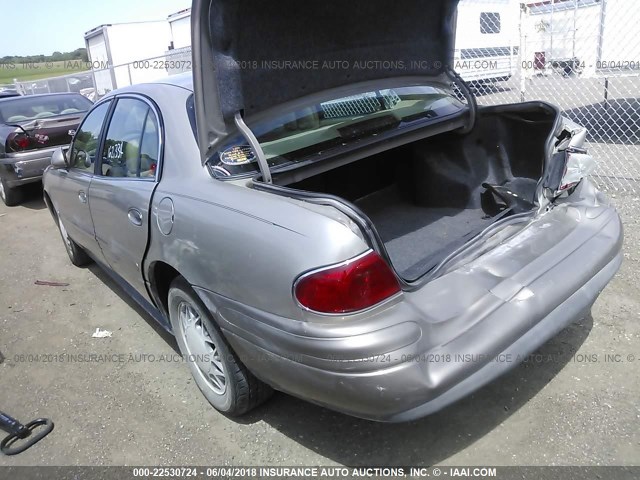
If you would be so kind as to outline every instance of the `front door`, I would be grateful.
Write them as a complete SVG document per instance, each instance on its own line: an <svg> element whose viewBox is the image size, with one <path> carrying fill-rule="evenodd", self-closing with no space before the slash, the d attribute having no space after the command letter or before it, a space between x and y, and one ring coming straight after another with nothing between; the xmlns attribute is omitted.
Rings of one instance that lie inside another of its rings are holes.
<svg viewBox="0 0 640 480"><path fill-rule="evenodd" d="M156 185L156 170L160 154L160 140L159 123L155 109L145 98L126 96L118 99L109 124L100 158L100 165L89 189L90 205L97 241L110 268L148 300L141 264L147 247L149 230L149 208L152 195Z"/></svg>

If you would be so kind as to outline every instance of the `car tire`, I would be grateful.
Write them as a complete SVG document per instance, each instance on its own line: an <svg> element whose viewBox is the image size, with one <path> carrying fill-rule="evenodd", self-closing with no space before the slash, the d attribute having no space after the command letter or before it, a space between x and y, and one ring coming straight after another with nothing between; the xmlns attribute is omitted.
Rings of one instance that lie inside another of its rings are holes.
<svg viewBox="0 0 640 480"><path fill-rule="evenodd" d="M23 192L21 188L12 188L8 187L4 178L0 177L0 198L4 202L6 206L15 206L19 204L22 200L23 196Z"/></svg>
<svg viewBox="0 0 640 480"><path fill-rule="evenodd" d="M55 218L64 244L71 263L77 267L83 267L92 263L91 257L77 244L70 238L59 215L56 213Z"/></svg>
<svg viewBox="0 0 640 480"><path fill-rule="evenodd" d="M272 395L273 389L258 379L245 367L224 338L222 333L211 314L185 279L179 276L171 284L168 296L168 307L171 324L179 347L199 388L212 406L228 416L238 416L243 415L264 402Z"/></svg>

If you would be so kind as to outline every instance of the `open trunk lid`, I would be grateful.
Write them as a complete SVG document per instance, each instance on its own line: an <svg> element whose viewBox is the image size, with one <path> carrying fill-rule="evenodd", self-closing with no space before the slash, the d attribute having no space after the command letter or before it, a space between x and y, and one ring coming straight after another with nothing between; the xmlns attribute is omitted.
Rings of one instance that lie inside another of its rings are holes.
<svg viewBox="0 0 640 480"><path fill-rule="evenodd" d="M240 114L247 118L288 102L333 88L364 82L403 77L420 77L432 79L445 76L454 55L455 13L458 0L434 0L427 3L417 0L406 0L400 3L387 0L356 0L344 2L322 0L269 2L262 0L194 0L192 10L193 69L199 142L203 164L226 137L238 131L236 115Z"/></svg>

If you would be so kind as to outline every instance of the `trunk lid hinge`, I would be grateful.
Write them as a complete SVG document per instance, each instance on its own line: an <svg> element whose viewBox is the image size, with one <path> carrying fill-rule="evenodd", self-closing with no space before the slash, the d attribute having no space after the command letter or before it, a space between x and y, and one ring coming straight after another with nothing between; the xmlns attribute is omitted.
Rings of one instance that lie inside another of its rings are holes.
<svg viewBox="0 0 640 480"><path fill-rule="evenodd" d="M465 134L470 132L475 126L477 110L477 102L474 94L469 86L460 75L451 68L447 68L446 72L449 77L454 83L466 100L469 107L469 115L470 113L469 123L458 132Z"/></svg>
<svg viewBox="0 0 640 480"><path fill-rule="evenodd" d="M257 138L252 131L246 124L241 116L240 112L237 112L234 117L236 126L245 138L255 153L257 158L259 168L265 183L272 184L272 178L266 156Z"/></svg>

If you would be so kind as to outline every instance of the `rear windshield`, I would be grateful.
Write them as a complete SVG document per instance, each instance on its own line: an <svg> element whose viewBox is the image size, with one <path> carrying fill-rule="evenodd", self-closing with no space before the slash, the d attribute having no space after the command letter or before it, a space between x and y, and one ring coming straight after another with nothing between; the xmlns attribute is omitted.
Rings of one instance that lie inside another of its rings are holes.
<svg viewBox="0 0 640 480"><path fill-rule="evenodd" d="M3 100L0 104L0 122L9 124L26 122L39 119L88 111L93 105L91 101L80 95L54 95L48 96L23 96L12 99Z"/></svg>
<svg viewBox="0 0 640 480"><path fill-rule="evenodd" d="M449 92L433 86L413 86L367 92L321 103L266 121L249 125L259 141L272 169L289 166L332 149L337 148L390 131L414 126L421 123L431 123L458 113L466 107ZM223 146L209 161L210 170L214 176L223 178L252 175L259 171L255 154L242 136L238 135Z"/></svg>

